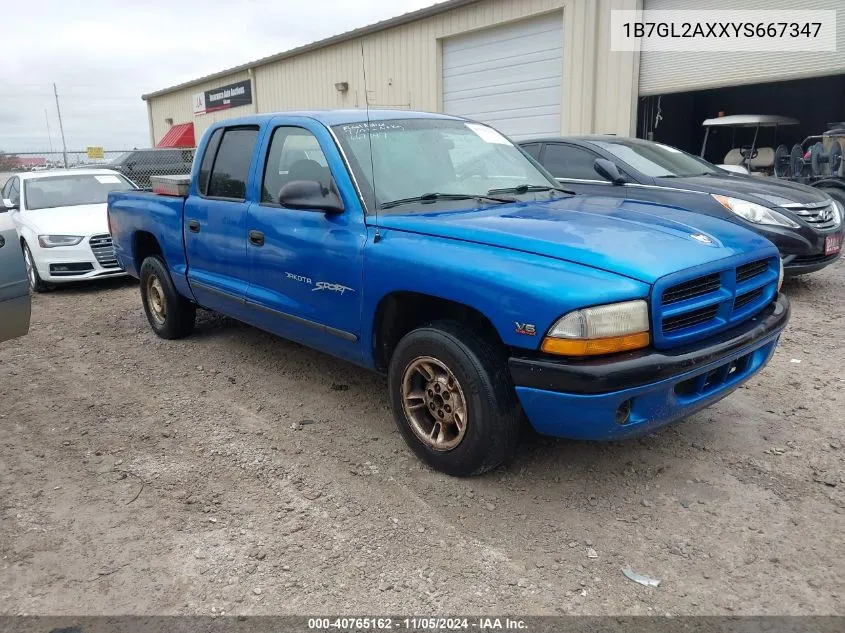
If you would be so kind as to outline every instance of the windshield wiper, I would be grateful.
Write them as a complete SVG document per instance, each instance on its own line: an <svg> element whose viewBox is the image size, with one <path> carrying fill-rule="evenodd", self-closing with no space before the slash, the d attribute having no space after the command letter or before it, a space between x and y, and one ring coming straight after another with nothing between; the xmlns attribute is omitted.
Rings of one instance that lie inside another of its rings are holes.
<svg viewBox="0 0 845 633"><path fill-rule="evenodd" d="M560 187L544 185L531 185L524 184L513 187L507 188L497 188L488 190L488 195L491 195L503 193L513 193L518 195L522 195L531 192L554 191L570 194L575 194L576 192Z"/></svg>
<svg viewBox="0 0 845 633"><path fill-rule="evenodd" d="M488 201L500 203L512 203L517 201L514 198L479 194L456 194L432 192L413 197L385 202L379 205L379 209L387 209L406 204L418 202L425 203L431 203L443 200L469 200Z"/></svg>

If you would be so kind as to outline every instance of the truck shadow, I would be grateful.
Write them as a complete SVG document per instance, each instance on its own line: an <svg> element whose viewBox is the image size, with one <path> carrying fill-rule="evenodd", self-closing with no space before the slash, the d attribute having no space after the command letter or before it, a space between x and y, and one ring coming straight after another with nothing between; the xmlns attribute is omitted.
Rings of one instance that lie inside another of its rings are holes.
<svg viewBox="0 0 845 633"><path fill-rule="evenodd" d="M383 375L363 370L357 366L210 311L202 310L198 313L197 328L189 340L226 350L224 355L250 359L248 365L236 364L228 369L239 383L250 382L250 390L269 394L280 393L280 382L296 381L299 397L312 403L310 407L302 410L303 417L320 417L325 412L334 422L343 423L336 415L365 425L367 434L393 439L392 444L405 450L396 430L389 404L386 379ZM524 421L516 457L509 465L476 479L495 481L499 476L542 477L551 472L580 474L593 468L624 471L626 463L642 462L648 453L664 453L680 446L689 446L690 441L702 433L697 424L678 423L659 429L644 437L614 442L588 442L547 437L537 434L528 422ZM438 476L433 470L423 467L424 476ZM274 407L271 396L266 406ZM338 449L344 440L336 440Z"/></svg>

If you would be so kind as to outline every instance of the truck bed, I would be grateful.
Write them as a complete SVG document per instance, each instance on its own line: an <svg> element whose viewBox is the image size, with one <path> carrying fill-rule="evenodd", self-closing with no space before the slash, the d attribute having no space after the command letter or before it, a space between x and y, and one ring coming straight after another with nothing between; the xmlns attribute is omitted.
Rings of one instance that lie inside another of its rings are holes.
<svg viewBox="0 0 845 633"><path fill-rule="evenodd" d="M108 199L108 209L109 221L115 247L115 255L120 265L131 275L138 278L141 262L137 254L138 247L145 241L153 238L158 245L177 285L185 278L187 267L184 245L183 222L184 198L176 196L165 196L145 190L110 192Z"/></svg>

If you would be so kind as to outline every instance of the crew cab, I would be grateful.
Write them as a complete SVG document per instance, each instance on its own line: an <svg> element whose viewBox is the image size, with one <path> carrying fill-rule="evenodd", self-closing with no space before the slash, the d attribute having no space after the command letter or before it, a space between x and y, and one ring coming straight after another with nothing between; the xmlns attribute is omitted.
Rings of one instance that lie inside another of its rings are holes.
<svg viewBox="0 0 845 633"><path fill-rule="evenodd" d="M194 328L196 307L202 306L388 376L389 396L399 432L418 456L439 471L460 476L480 473L506 461L514 452L523 415L543 434L606 441L640 434L689 415L727 395L766 365L790 316L788 301L779 293L782 271L777 249L766 239L733 223L663 205L606 197L573 195L494 128L456 117L418 112L345 110L257 115L213 124L203 135L190 178L153 178L153 192L113 192L108 197L109 222L117 259L126 272L139 278L143 306L152 329L164 339L184 337Z"/></svg>

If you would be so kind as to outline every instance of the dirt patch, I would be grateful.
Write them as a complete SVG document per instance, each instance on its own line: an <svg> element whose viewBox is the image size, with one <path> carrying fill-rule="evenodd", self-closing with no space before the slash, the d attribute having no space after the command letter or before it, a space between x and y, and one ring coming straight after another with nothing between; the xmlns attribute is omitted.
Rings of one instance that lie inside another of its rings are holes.
<svg viewBox="0 0 845 633"><path fill-rule="evenodd" d="M112 282L61 290L35 297L31 335L0 345L0 599L5 614L415 613L624 614L845 614L845 516L845 349L845 261L821 273L787 282L785 289L793 300L793 319L772 362L759 376L722 402L653 436L623 443L595 444L552 440L528 434L511 466L472 480L457 480L432 472L413 458L396 431L389 411L384 378L211 313L201 313L197 334L181 342L158 341L146 324L134 282ZM623 576L622 566L663 581L658 588L642 587Z"/></svg>

